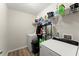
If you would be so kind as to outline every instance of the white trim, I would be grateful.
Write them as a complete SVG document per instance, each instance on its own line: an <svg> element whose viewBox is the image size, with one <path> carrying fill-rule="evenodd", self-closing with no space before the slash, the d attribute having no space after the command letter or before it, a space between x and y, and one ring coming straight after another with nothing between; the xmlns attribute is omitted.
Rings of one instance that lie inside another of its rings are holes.
<svg viewBox="0 0 79 59"><path fill-rule="evenodd" d="M7 53L8 56L8 53L13 51L18 50L23 48L27 48L27 46L22 46L24 47L21 47L11 50L10 49Z"/></svg>

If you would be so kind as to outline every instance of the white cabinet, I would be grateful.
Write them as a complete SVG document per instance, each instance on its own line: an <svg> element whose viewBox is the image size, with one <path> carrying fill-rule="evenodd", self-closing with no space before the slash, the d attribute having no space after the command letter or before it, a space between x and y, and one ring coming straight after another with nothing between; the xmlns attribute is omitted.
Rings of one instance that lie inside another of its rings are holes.
<svg viewBox="0 0 79 59"><path fill-rule="evenodd" d="M41 43L40 51L40 55L43 56L60 56L58 55L65 56L75 56L77 51L78 46L77 46L63 42L51 39L50 39L48 40L47 40Z"/></svg>
<svg viewBox="0 0 79 59"><path fill-rule="evenodd" d="M46 47L42 45L41 44L40 51L40 56L60 56L60 55Z"/></svg>
<svg viewBox="0 0 79 59"><path fill-rule="evenodd" d="M27 37L27 46L30 52L32 51L32 48L31 43L33 39L36 39L36 34L28 34Z"/></svg>
<svg viewBox="0 0 79 59"><path fill-rule="evenodd" d="M77 56L79 56L79 47L78 45Z"/></svg>

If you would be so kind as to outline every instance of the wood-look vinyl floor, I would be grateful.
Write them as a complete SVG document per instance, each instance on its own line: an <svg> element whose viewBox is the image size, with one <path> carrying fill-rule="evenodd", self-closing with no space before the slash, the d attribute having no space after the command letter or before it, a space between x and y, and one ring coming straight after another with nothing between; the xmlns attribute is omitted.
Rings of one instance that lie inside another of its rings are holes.
<svg viewBox="0 0 79 59"><path fill-rule="evenodd" d="M19 50L13 51L8 53L8 56L31 56L31 54L27 48L24 48Z"/></svg>

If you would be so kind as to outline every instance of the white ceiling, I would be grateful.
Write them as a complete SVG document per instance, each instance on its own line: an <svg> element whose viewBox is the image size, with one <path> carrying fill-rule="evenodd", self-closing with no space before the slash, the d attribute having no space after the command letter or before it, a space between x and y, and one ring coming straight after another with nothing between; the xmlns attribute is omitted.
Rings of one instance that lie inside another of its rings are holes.
<svg viewBox="0 0 79 59"><path fill-rule="evenodd" d="M8 8L17 10L28 13L35 15L36 15L46 8L48 6L52 4L50 3L7 3Z"/></svg>

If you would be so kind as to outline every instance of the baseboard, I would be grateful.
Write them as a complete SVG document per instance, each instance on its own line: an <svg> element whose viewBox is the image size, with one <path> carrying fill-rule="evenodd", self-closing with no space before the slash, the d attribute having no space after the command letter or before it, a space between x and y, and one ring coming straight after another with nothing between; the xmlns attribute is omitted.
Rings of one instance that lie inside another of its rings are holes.
<svg viewBox="0 0 79 59"><path fill-rule="evenodd" d="M8 53L13 51L18 50L23 48L27 48L27 46L22 46L24 47L21 47L11 50L10 49L7 53L8 56Z"/></svg>

